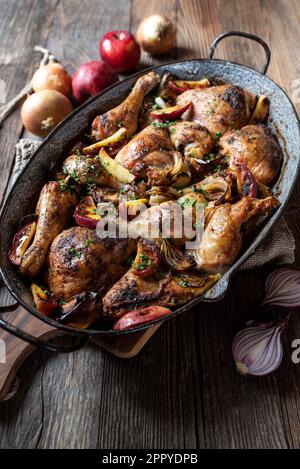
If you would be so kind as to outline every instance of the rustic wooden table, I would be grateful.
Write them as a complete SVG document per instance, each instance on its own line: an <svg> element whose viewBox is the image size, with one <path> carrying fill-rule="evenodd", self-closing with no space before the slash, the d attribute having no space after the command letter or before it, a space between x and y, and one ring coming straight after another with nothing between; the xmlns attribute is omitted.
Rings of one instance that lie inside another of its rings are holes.
<svg viewBox="0 0 300 469"><path fill-rule="evenodd" d="M284 362L276 373L261 379L240 377L229 365L232 338L246 320L257 316L257 306L263 293L264 270L237 274L224 301L214 305L206 306L163 325L137 358L125 361L116 358L92 345L72 355L59 355L38 351L27 360L20 373L20 386L17 395L10 401L0 404L0 448L21 448L300 448L299 406L300 366L291 362L291 341L300 337L299 318L293 317L284 343L285 353ZM39 44L51 49L72 73L79 64L98 57L98 41L102 34L111 29L131 29L134 33L141 18L156 12L166 13L177 25L177 47L169 56L154 60L143 54L142 66L178 59L206 57L209 44L222 31L235 29L254 33L264 38L272 48L272 59L268 74L297 100L296 86L300 76L300 0L136 0L88 0L0 0L0 78L5 82L7 99L11 99L29 80L40 59L33 51L33 45ZM0 198L4 195L14 160L14 145L23 132L18 109L6 121L0 132L1 146L0 171ZM260 68L264 57L257 45L242 40L229 39L218 49L218 56ZM291 201L287 218L296 238L296 266L300 264L299 184ZM298 92L298 111L300 99Z"/></svg>

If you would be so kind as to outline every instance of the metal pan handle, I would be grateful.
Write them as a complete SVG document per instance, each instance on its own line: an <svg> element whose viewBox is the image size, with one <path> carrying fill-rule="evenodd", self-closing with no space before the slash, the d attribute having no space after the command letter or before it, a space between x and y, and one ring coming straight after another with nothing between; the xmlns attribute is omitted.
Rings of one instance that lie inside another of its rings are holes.
<svg viewBox="0 0 300 469"><path fill-rule="evenodd" d="M8 332L24 341L29 343L34 346L45 349L49 351L61 353L69 353L77 350L83 347L87 341L88 341L89 337L80 335L80 337L76 336L76 340L72 344L68 345L63 345L59 346L54 344L50 342L46 342L35 337L18 328L11 324L1 317L1 314L7 313L16 310L20 303L16 302L16 303L6 306L0 306L0 327ZM2 284L3 282L0 276L0 283Z"/></svg>
<svg viewBox="0 0 300 469"><path fill-rule="evenodd" d="M219 35L214 41L210 47L209 52L209 59L213 59L214 53L218 44L225 38L231 36L237 36L250 39L258 43L264 48L266 55L266 59L264 67L263 66L262 74L266 74L268 69L271 57L271 52L269 47L265 41L259 37L255 35L248 33L237 31L228 31L230 32L225 32Z"/></svg>

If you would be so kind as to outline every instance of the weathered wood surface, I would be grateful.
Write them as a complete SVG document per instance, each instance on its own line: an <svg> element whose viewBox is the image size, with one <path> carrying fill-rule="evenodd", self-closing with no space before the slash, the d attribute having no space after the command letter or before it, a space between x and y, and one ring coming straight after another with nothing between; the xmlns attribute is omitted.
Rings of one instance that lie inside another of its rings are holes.
<svg viewBox="0 0 300 469"><path fill-rule="evenodd" d="M93 345L71 355L54 355L39 351L30 357L20 372L21 383L18 394L10 401L0 404L0 448L23 448L261 448L300 448L299 365L293 365L290 358L292 339L300 337L299 319L295 316L292 320L285 341L285 359L279 370L270 377L245 379L235 373L230 362L231 338L247 319L257 316L257 306L263 294L264 270L236 275L229 293L219 304L202 306L195 311L164 324L137 358L126 361L115 358ZM88 6L78 0L37 1L31 0L22 1L0 0L0 79L5 80L8 100L27 82L39 59L31 50L35 43L48 46L64 61L71 72L83 61L98 58L98 40L105 31L114 28L131 28L135 31L139 21L146 15L156 12L165 12L178 24L177 46L171 55L155 60L143 53L143 65L163 62L177 58L206 57L209 44L217 34L225 30L242 30L261 35L272 48L272 60L268 74L292 96L294 80L300 78L299 22L300 18L300 3L296 0L180 0L120 0L113 2L89 0ZM13 161L14 145L23 130L16 110L0 131L1 150L0 169L0 198L4 194ZM218 50L218 56L260 67L264 58L259 47L251 43L229 39ZM296 265L300 267L299 183L290 205L288 221L296 237Z"/></svg>

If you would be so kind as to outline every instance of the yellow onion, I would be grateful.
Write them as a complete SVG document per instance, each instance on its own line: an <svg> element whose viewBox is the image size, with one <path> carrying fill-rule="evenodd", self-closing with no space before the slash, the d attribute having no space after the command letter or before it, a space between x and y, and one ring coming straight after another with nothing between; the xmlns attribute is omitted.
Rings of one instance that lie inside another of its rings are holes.
<svg viewBox="0 0 300 469"><path fill-rule="evenodd" d="M32 80L32 87L35 92L47 89L51 90L55 90L61 93L66 96L68 96L71 94L72 86L72 80L70 76L66 70L61 64L57 63L50 63L39 68L34 74Z"/></svg>
<svg viewBox="0 0 300 469"><path fill-rule="evenodd" d="M137 33L137 41L140 45L145 51L155 55L167 53L171 49L173 48L176 42L176 30L173 24L166 16L157 14L148 17L141 22L138 28Z"/></svg>
<svg viewBox="0 0 300 469"><path fill-rule="evenodd" d="M21 109L21 117L24 127L30 132L37 136L44 137L73 110L72 105L68 98L58 91L52 90L42 90L28 96Z"/></svg>

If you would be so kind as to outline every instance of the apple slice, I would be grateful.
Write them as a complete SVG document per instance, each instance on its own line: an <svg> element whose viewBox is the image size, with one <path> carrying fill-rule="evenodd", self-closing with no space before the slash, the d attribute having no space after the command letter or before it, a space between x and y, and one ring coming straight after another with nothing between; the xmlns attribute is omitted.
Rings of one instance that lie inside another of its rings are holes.
<svg viewBox="0 0 300 469"><path fill-rule="evenodd" d="M160 247L154 242L150 240L146 239L141 239L138 244L137 252L136 257L134 261L132 266L132 270L133 274L142 277L148 277L154 274L157 270L159 266L160 262Z"/></svg>
<svg viewBox="0 0 300 469"><path fill-rule="evenodd" d="M47 316L49 316L57 309L58 305L57 301L53 299L40 287L36 284L34 282L31 286L31 290L33 297L34 302L37 310Z"/></svg>
<svg viewBox="0 0 300 469"><path fill-rule="evenodd" d="M171 81L168 82L168 85L171 91L175 92L176 94L180 94L184 92L185 91L192 89L197 89L206 88L210 86L210 81L206 78L203 79L199 81L185 81L181 80Z"/></svg>
<svg viewBox="0 0 300 469"><path fill-rule="evenodd" d="M153 305L143 308L131 311L127 313L118 320L113 326L113 330L117 331L126 330L139 326L148 322L168 315L172 312L170 309L160 306Z"/></svg>
<svg viewBox="0 0 300 469"><path fill-rule="evenodd" d="M75 210L74 216L76 223L80 226L92 229L95 229L101 217L97 212L97 208L92 197L93 196L88 195L81 200L77 206Z"/></svg>
<svg viewBox="0 0 300 469"><path fill-rule="evenodd" d="M116 178L120 183L125 184L130 184L135 180L135 176L126 168L121 165L115 160L110 157L103 148L102 148L99 154L100 163L104 170L110 175Z"/></svg>
<svg viewBox="0 0 300 469"><path fill-rule="evenodd" d="M161 120L163 121L168 120L170 121L178 119L181 115L191 107L192 103L193 102L189 102L183 105L178 105L158 110L155 110L150 112L150 116L155 119Z"/></svg>
<svg viewBox="0 0 300 469"><path fill-rule="evenodd" d="M256 106L250 119L249 124L257 124L257 123L265 121L269 112L269 101L267 97L263 95L261 95L258 100Z"/></svg>
<svg viewBox="0 0 300 469"><path fill-rule="evenodd" d="M11 247L8 253L8 257L13 264L19 266L21 263L22 258L30 243L35 233L36 229L36 222L34 221L27 224L20 229L16 234L13 239Z"/></svg>
<svg viewBox="0 0 300 469"><path fill-rule="evenodd" d="M130 200L122 202L119 205L119 213L120 217L124 219L131 218L135 217L138 213L140 213L147 208L148 199L142 199Z"/></svg>
<svg viewBox="0 0 300 469"><path fill-rule="evenodd" d="M127 137L127 131L125 127L122 127L112 135L105 139L87 147L83 148L83 153L87 154L91 154L98 153L101 148L106 147L113 148L117 146L120 146L120 144L125 142Z"/></svg>

